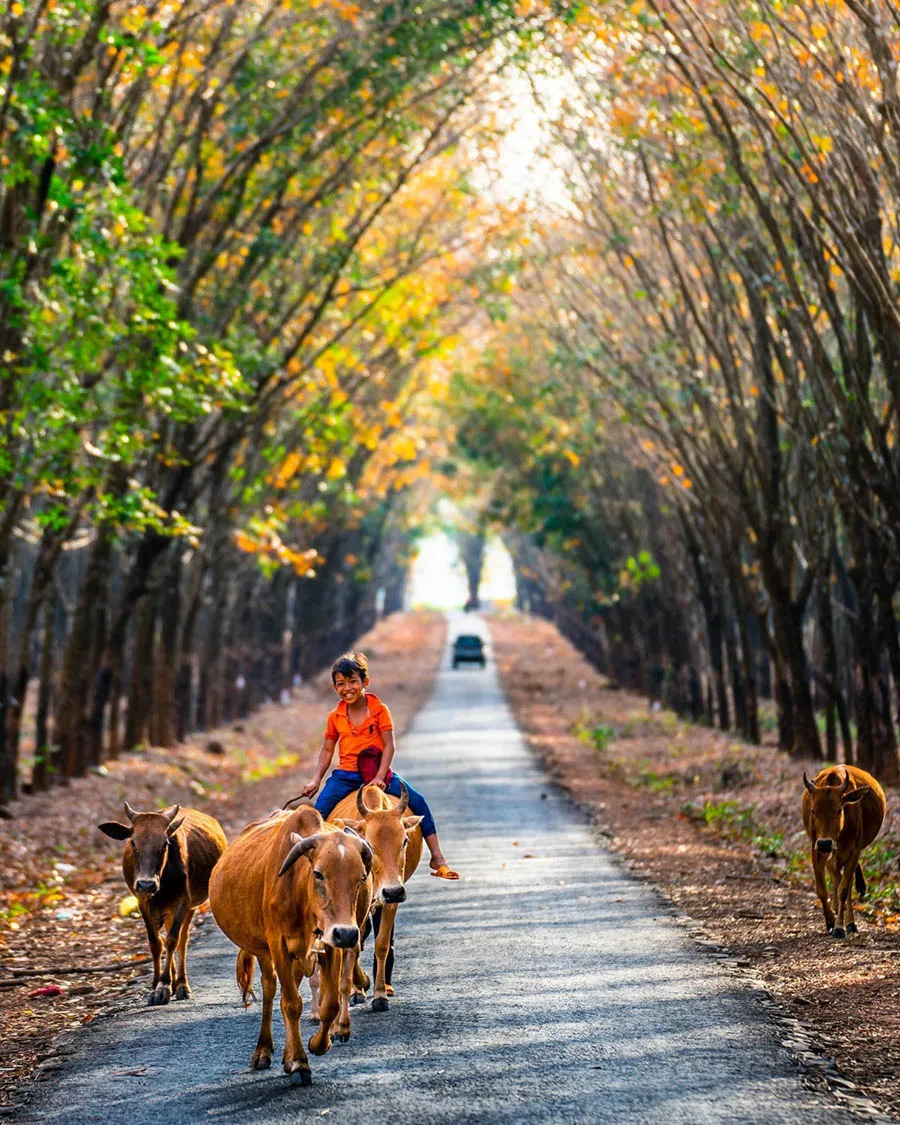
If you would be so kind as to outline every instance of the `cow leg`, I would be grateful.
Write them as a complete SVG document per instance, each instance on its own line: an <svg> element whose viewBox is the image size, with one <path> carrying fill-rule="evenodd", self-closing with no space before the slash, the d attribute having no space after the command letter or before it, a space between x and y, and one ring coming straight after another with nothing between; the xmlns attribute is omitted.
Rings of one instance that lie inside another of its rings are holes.
<svg viewBox="0 0 900 1125"><path fill-rule="evenodd" d="M338 1041L344 1043L350 1040L351 1028L349 1004L355 972L355 968L358 963L360 950L358 945L352 949L344 949L342 953L339 996L339 1009L336 1026L336 1030Z"/></svg>
<svg viewBox="0 0 900 1125"><path fill-rule="evenodd" d="M181 1000L190 999L192 995L187 976L186 967L186 953L191 925L195 910L188 909L179 933L176 947L177 961L177 974L175 980L175 1000Z"/></svg>
<svg viewBox="0 0 900 1125"><path fill-rule="evenodd" d="M851 934L858 932L854 919L852 904L852 897L854 877L859 858L859 853L854 853L844 867L840 878L840 909L838 913L838 919L844 925L846 933Z"/></svg>
<svg viewBox="0 0 900 1125"><path fill-rule="evenodd" d="M369 976L365 972L362 967L359 954L355 960L353 971L353 986L351 991L350 1002L351 1006L365 1002L365 995L371 983Z"/></svg>
<svg viewBox="0 0 900 1125"><path fill-rule="evenodd" d="M320 987L319 970L317 966L309 979L311 995L311 1001L309 1017L311 1025L318 1025L320 1021L319 1013L320 993Z"/></svg>
<svg viewBox="0 0 900 1125"><path fill-rule="evenodd" d="M325 1053L331 1048L331 1026L339 1012L339 996L341 961L341 951L326 945L319 955L320 999L320 1014L321 1024L318 1030L311 1038L308 1045L311 1052L317 1056Z"/></svg>
<svg viewBox="0 0 900 1125"><path fill-rule="evenodd" d="M312 1079L308 1060L301 1037L300 1022L302 1010L302 1000L296 982L293 962L285 949L281 947L275 955L274 966L281 988L281 1007L285 1028L286 1038L283 1059L284 1071L289 1073L294 1084L306 1086L311 1084Z"/></svg>
<svg viewBox="0 0 900 1125"><path fill-rule="evenodd" d="M842 939L846 936L844 926L841 903L841 883L842 879L841 872L838 868L834 852L826 861L826 869L832 880L832 892L831 903L835 918L835 923L831 935L836 938Z"/></svg>
<svg viewBox="0 0 900 1125"><path fill-rule="evenodd" d="M187 904L182 901L167 918L166 951L166 958L159 982L154 990L152 1003L158 1005L167 1004L171 998L173 981L175 974L175 951L178 944L184 919L187 912Z"/></svg>
<svg viewBox="0 0 900 1125"><path fill-rule="evenodd" d="M353 971L353 983L349 1003L354 1006L365 1003L366 993L371 983L369 976L363 970L361 960L361 952L365 945L365 941L372 931L372 915L368 912L361 927L361 937L359 951L355 960Z"/></svg>
<svg viewBox="0 0 900 1125"><path fill-rule="evenodd" d="M159 930L159 920L153 916L149 904L142 901L140 905L140 911L145 924L151 956L153 961L153 981L147 1001L148 1005L154 1005L166 1001L158 1001L156 997L162 974L161 964L162 946Z"/></svg>
<svg viewBox="0 0 900 1125"><path fill-rule="evenodd" d="M277 980L270 957L265 956L258 957L261 976L263 999L261 1025L257 1045L250 1064L251 1069L261 1070L270 1068L274 1046L272 1027L272 1019Z"/></svg>
<svg viewBox="0 0 900 1125"><path fill-rule="evenodd" d="M391 937L393 930L397 908L397 904L386 904L380 908L376 925L377 929L375 941L375 977L372 1007L372 1011L388 1011L388 1004L386 984L386 972L390 949Z"/></svg>
<svg viewBox="0 0 900 1125"><path fill-rule="evenodd" d="M815 878L816 892L823 910L827 931L832 933L835 923L835 914L830 903L825 876L825 864L813 845L812 856L812 865Z"/></svg>

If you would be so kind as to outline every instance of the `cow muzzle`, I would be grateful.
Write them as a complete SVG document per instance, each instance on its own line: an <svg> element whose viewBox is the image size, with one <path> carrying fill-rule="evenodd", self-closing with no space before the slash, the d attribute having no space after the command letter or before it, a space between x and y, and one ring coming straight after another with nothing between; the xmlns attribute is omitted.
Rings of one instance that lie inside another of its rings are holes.
<svg viewBox="0 0 900 1125"><path fill-rule="evenodd" d="M149 879L145 878L135 880L135 891L138 893L152 896L158 892L160 884L159 877Z"/></svg>
<svg viewBox="0 0 900 1125"><path fill-rule="evenodd" d="M816 841L816 850L821 854L831 854L834 848L833 840L829 838L823 838Z"/></svg>
<svg viewBox="0 0 900 1125"><path fill-rule="evenodd" d="M383 887L381 893L382 901L386 904L398 904L406 901L407 893L405 887L401 884Z"/></svg>
<svg viewBox="0 0 900 1125"><path fill-rule="evenodd" d="M359 931L357 926L334 926L326 939L326 942L336 948L352 948L359 942Z"/></svg>

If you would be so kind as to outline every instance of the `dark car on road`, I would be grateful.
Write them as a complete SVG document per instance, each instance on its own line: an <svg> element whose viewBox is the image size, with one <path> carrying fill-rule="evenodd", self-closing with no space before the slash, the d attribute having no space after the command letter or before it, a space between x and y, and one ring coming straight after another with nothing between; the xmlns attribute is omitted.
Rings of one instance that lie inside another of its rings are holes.
<svg viewBox="0 0 900 1125"><path fill-rule="evenodd" d="M457 635L453 645L452 656L452 663L454 670L462 663L478 663L482 668L486 666L486 657L483 639L479 635L467 634Z"/></svg>

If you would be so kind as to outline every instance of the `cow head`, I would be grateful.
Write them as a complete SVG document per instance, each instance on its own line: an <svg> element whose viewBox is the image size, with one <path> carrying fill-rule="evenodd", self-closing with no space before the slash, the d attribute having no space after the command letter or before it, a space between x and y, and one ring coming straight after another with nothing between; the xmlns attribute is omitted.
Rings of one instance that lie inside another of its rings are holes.
<svg viewBox="0 0 900 1125"><path fill-rule="evenodd" d="M98 829L114 839L129 841L134 869L134 889L136 893L151 896L159 891L161 879L167 861L170 841L183 822L184 816L179 817L180 805L160 813L141 813L134 810L126 800L124 807L129 824L112 821L99 824Z"/></svg>
<svg viewBox="0 0 900 1125"><path fill-rule="evenodd" d="M357 897L371 870L372 852L367 842L350 829L339 832L320 831L305 837L295 832L290 833L291 846L278 871L278 876L285 876L302 857L308 859L309 899L315 918L316 929L325 943L337 948L351 948L357 944L360 936L356 920Z"/></svg>
<svg viewBox="0 0 900 1125"><path fill-rule="evenodd" d="M826 774L824 778L825 784L818 785L809 780L805 772L802 777L809 801L809 833L817 852L822 855L833 854L844 826L846 808L856 804L870 791L870 787L865 785L850 789L850 777L846 770L836 770Z"/></svg>
<svg viewBox="0 0 900 1125"><path fill-rule="evenodd" d="M363 787L357 791L357 806L361 819L357 821L343 820L343 824L360 833L371 846L373 854L373 903L380 905L405 902L407 895L404 882L405 858L411 834L421 821L423 817L406 815L408 807L408 790L401 781L401 794L397 807L375 810L367 806Z"/></svg>

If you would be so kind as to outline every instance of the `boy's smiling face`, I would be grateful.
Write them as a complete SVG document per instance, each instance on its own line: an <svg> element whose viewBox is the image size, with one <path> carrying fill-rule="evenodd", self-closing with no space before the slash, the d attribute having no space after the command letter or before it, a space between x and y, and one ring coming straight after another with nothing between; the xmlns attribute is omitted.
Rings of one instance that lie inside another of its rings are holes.
<svg viewBox="0 0 900 1125"><path fill-rule="evenodd" d="M356 703L362 698L369 681L368 676L364 680L356 673L346 676L338 672L334 678L333 683L334 689L340 698L350 706Z"/></svg>

